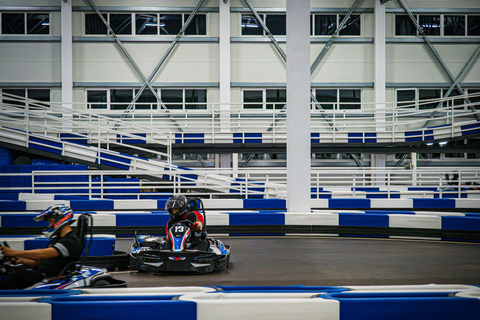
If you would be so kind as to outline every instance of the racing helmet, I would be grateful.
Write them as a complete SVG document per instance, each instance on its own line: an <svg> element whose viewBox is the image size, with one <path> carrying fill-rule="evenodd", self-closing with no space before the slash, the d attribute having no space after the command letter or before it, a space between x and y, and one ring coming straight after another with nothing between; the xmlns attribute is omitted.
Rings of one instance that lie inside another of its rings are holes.
<svg viewBox="0 0 480 320"><path fill-rule="evenodd" d="M48 239L50 239L65 226L70 224L74 222L73 217L73 212L71 208L62 204L53 205L43 211L33 219L36 221L47 220L53 217L56 221L51 227L44 230L43 233Z"/></svg>
<svg viewBox="0 0 480 320"><path fill-rule="evenodd" d="M177 194L173 195L168 199L166 203L165 208L169 213L170 217L173 219L183 216L184 214L188 212L189 205L188 204L187 199L184 195L180 194ZM180 209L175 213L171 210L175 208L176 208Z"/></svg>

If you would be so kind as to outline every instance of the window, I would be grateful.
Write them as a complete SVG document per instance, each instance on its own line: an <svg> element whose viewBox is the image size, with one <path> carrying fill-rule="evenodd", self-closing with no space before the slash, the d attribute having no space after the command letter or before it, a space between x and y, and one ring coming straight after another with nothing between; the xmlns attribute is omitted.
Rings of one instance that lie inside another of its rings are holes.
<svg viewBox="0 0 480 320"><path fill-rule="evenodd" d="M440 15L414 15L419 24L427 36L443 36L447 37L470 36L480 36L480 15L461 15L444 14ZM407 15L395 15L395 36L417 36L418 33L414 24Z"/></svg>
<svg viewBox="0 0 480 320"><path fill-rule="evenodd" d="M40 103L37 101L46 102L51 102L50 89L3 89L2 93L7 94L3 96L3 102L7 104L25 106L23 102L17 100L21 100L21 98L25 98L34 100L30 106L43 107L50 107L46 104ZM19 98L11 97L6 95L11 95L21 97Z"/></svg>
<svg viewBox="0 0 480 320"><path fill-rule="evenodd" d="M86 91L87 109L96 109L125 110L132 102L139 89L90 89ZM157 89L157 94L168 109L207 109L207 89ZM160 109L161 107L157 101L157 99L150 89L146 88L138 98L135 104L135 110L143 110Z"/></svg>
<svg viewBox="0 0 480 320"><path fill-rule="evenodd" d="M50 35L50 17L49 13L7 13L3 12L1 15L1 19L2 23L1 28L1 32L6 35L8 34L23 35L27 34L32 35Z"/></svg>
<svg viewBox="0 0 480 320"><path fill-rule="evenodd" d="M122 35L154 35L177 35L180 31L183 25L187 20L190 14L169 14L147 13L135 13L131 14L119 13L104 13L103 16L110 25L115 34ZM85 35L108 35L107 28L99 16L95 13L85 13ZM206 35L207 31L206 20L206 14L196 14L185 31L185 35Z"/></svg>
<svg viewBox="0 0 480 320"><path fill-rule="evenodd" d="M463 15L445 15L444 18L444 35L447 36L464 36L466 31L465 24L465 16Z"/></svg>
<svg viewBox="0 0 480 320"><path fill-rule="evenodd" d="M264 23L270 31L272 35L282 36L286 35L286 14L258 14ZM254 35L261 36L266 34L260 24L256 19L254 15L248 14L242 14L241 23L241 35Z"/></svg>
<svg viewBox="0 0 480 320"><path fill-rule="evenodd" d="M344 110L361 109L361 89L314 89L314 94L322 109L326 110L330 110L337 109ZM314 105L313 108L317 108Z"/></svg>
<svg viewBox="0 0 480 320"><path fill-rule="evenodd" d="M333 35L345 17L345 15L333 14L335 15L328 15L315 14L313 17L313 35L318 36L328 36ZM346 22L340 31L338 35L345 36L361 36L361 15L350 15Z"/></svg>
<svg viewBox="0 0 480 320"><path fill-rule="evenodd" d="M337 15L314 15L314 32L313 34L317 36L320 35L320 36L333 35L337 28Z"/></svg>
<svg viewBox="0 0 480 320"><path fill-rule="evenodd" d="M468 15L467 18L467 30L468 28L467 35L470 36L480 36L480 15Z"/></svg>
<svg viewBox="0 0 480 320"><path fill-rule="evenodd" d="M448 89L424 88L414 88L410 89L396 89L396 97L397 107L409 108L413 108L421 110L432 109L437 108L440 99L447 93ZM464 98L458 90L454 89L449 95L450 99L445 102L446 105L451 106L459 106L466 103ZM464 89L465 93L471 95L480 92L480 90L470 89ZM480 102L480 97L472 97L469 99L473 102ZM434 101L427 101L429 100L436 100Z"/></svg>
<svg viewBox="0 0 480 320"><path fill-rule="evenodd" d="M419 15L419 21L418 19L419 25L420 25L427 36L440 36L440 32L441 28L440 23L441 20L439 15Z"/></svg>
<svg viewBox="0 0 480 320"><path fill-rule="evenodd" d="M106 109L107 107L107 97L108 93L107 90L88 90L87 93L87 108L90 109Z"/></svg>
<svg viewBox="0 0 480 320"><path fill-rule="evenodd" d="M244 109L275 109L279 110L284 108L286 104L286 89L257 89L255 90L244 90L243 95Z"/></svg>

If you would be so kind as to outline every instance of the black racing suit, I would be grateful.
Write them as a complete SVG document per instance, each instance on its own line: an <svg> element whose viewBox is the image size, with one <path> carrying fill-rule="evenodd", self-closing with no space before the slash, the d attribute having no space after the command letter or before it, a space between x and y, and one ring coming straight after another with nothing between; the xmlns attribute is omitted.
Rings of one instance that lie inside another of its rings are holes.
<svg viewBox="0 0 480 320"><path fill-rule="evenodd" d="M47 248L53 247L59 252L59 256L52 258L44 259L41 263L38 268L34 269L23 266L9 274L5 278L0 281L0 290L17 289L23 289L43 280L44 278L58 276L68 263L79 260L83 250L83 246L75 233L71 231L63 237L55 237L48 243Z"/></svg>

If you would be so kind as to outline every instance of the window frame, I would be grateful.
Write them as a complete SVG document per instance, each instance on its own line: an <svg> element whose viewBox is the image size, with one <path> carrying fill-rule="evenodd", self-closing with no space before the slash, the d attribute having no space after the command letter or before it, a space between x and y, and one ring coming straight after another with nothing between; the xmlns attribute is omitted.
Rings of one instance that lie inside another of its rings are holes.
<svg viewBox="0 0 480 320"><path fill-rule="evenodd" d="M245 15L249 15L254 16L253 13L239 13L240 17L239 22L240 20L239 28L239 32L240 36L245 37L264 37L268 36L265 31L262 27L260 24L259 27L262 31L262 35L244 35L242 31L242 26L243 16ZM258 14L261 16L262 20L265 25L267 25L267 22L268 16L285 16L285 20L286 18L286 13L274 12L263 12ZM285 35L273 34L271 30L270 31L274 37L286 37L286 23L285 25Z"/></svg>
<svg viewBox="0 0 480 320"><path fill-rule="evenodd" d="M316 97L317 90L336 90L336 102L324 102L324 104L333 104L332 109L327 109L321 108L326 112L339 112L337 111L346 112L355 112L362 109L362 105L364 98L364 92L362 88L349 87L343 88L329 88L318 87L314 88L311 88L311 93ZM356 90L360 91L360 101L358 102L352 103L340 102L340 90ZM346 104L347 105L352 105L357 104L361 106L358 108L341 108L341 106ZM313 111L317 110L315 103L311 103L311 110ZM322 103L323 102L318 101L321 107Z"/></svg>
<svg viewBox="0 0 480 320"><path fill-rule="evenodd" d="M455 38L476 38L480 37L480 35L468 35L469 25L469 16L480 16L480 15L476 14L468 14L446 13L440 14L414 14L415 17L418 23L420 16L438 16L440 20L440 31L439 35L426 35L429 37L438 38L442 37ZM463 16L465 20L465 29L463 35L445 35L445 18L450 16ZM398 16L409 16L404 13L402 14L394 14L393 25L393 33L394 37L405 37L409 38L414 37L418 37L419 33L414 25L415 31L415 35L397 35L397 22L396 20Z"/></svg>
<svg viewBox="0 0 480 320"><path fill-rule="evenodd" d="M165 87L161 88L154 88L157 94L163 102L162 95L162 90L182 90L182 102L175 103L175 102L170 104L177 104L181 105L181 108L176 108L172 109L168 108L168 104L165 104L168 110L172 111L173 110L203 110L208 109L208 102L209 92L208 88L192 88L188 87L184 88L170 87ZM119 88L113 87L111 88L89 88L84 91L85 107L88 110L110 111L119 112L125 111L125 109L112 109L112 104L121 104L123 103L111 102L111 90L132 90L132 101L135 96L136 92L140 88ZM91 108L91 104L101 104L101 103L97 102L88 102L88 91L105 91L106 93L107 102L103 103L105 104L105 108ZM186 96L185 94L186 90L205 90L205 96L206 102L186 102ZM157 101L154 102L146 102L144 105L150 104L151 108L146 108L141 105L137 106L140 102L136 102L134 105L134 110L137 111L151 112L153 110L162 110L161 104ZM205 108L186 108L186 105L205 105ZM149 90L147 87L145 90Z"/></svg>
<svg viewBox="0 0 480 320"><path fill-rule="evenodd" d="M341 13L334 13L330 14L324 13L314 13L310 15L311 29L311 36L314 37L332 37L332 35L319 35L315 34L315 28L316 26L315 21L315 17L318 16L335 16L336 21L334 33L338 28L341 22L340 16L344 16L347 14ZM359 16L360 20L359 33L358 35L349 35L341 34L341 30L339 31L338 36L339 37L362 37L364 33L363 26L364 15L361 13L356 13L351 15L352 16Z"/></svg>
<svg viewBox="0 0 480 320"><path fill-rule="evenodd" d="M51 107L50 105L44 104L42 103L51 103L52 101L52 89L50 88L35 87L25 88L17 88L11 87L13 88L6 87L2 87L4 88L0 88L3 94L3 90L7 89L23 90L25 95L24 96L25 99L30 99L29 96L29 90L43 90L47 91L48 89L49 97L48 101L44 101L38 100L36 100L41 102L35 104L38 105L43 105L45 108L50 109ZM4 102L5 96L4 98L3 96L0 100L3 104ZM29 107L29 104L24 105ZM34 106L32 107L36 107L38 106Z"/></svg>
<svg viewBox="0 0 480 320"><path fill-rule="evenodd" d="M286 104L286 88L245 88L241 90L242 94L241 93L242 103L242 109L245 110L264 110L279 111L283 109L283 108ZM247 105L252 105L261 104L263 108L245 108L246 105L244 97L245 97L243 93L247 91L251 91L262 92L262 100L261 102L257 102L247 103ZM267 90L284 90L285 92L285 102L275 102L267 101ZM272 108L269 108L268 105L272 105ZM281 105L281 107L280 108L277 106Z"/></svg>
<svg viewBox="0 0 480 320"><path fill-rule="evenodd" d="M415 90L415 97L414 104L409 107L401 106L401 110L410 110L423 111L434 110L436 106L432 108L420 108L420 90L440 90L441 99L448 90L447 88L441 88L435 87L431 88L419 87L412 88L395 88L394 101L395 108L398 109L398 96L397 91L404 91ZM469 90L478 90L475 88L463 88L468 96ZM462 109L455 109L458 110L462 110L467 111L468 107L466 106ZM453 106L458 105L454 102L463 98L457 98L453 100L455 105ZM451 94L449 98L456 96Z"/></svg>
<svg viewBox="0 0 480 320"><path fill-rule="evenodd" d="M52 12L50 11L44 11L40 12L32 11L2 11L4 12L0 12L0 36L38 36L47 37L52 35ZM3 32L3 27L2 29L3 21L3 14L11 14L9 13L16 14L23 14L23 20L24 28L23 33L14 34L4 33ZM48 33L42 34L44 33L28 33L28 29L27 18L28 14L44 14L48 15L49 24L48 27Z"/></svg>
<svg viewBox="0 0 480 320"><path fill-rule="evenodd" d="M154 13L141 11L137 11L128 13L120 12L111 12L101 12L107 16L106 20L110 25L110 14L129 14L131 19L130 28L131 34L118 34L118 36L150 37L170 37L178 35L176 34L164 34L160 33L160 16L170 14L177 14L182 16L182 28L189 17L190 13L166 12L156 12ZM155 14L157 17L157 30L156 34L137 34L137 26L136 15L138 14ZM83 12L83 16L82 20L83 30L82 32L84 37L96 37L111 36L111 32L107 29L105 34L86 34L86 16L90 14L97 15L96 13L87 12ZM203 37L208 36L209 24L208 13L199 13L201 14L196 14L196 16L200 15L205 16L205 34L191 34L187 35L183 32L182 36L195 37Z"/></svg>

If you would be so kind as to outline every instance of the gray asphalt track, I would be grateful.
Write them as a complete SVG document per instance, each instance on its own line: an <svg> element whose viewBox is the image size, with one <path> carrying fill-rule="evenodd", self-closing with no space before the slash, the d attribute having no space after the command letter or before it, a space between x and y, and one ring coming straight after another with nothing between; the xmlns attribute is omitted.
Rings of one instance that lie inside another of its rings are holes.
<svg viewBox="0 0 480 320"><path fill-rule="evenodd" d="M463 284L480 285L480 244L472 243L394 239L297 236L284 237L216 237L232 247L230 268L225 271L209 274L163 274L141 273L134 271L126 271L112 272L116 278L127 281L129 287L173 286L257 285L292 285L331 286L354 285L386 285L437 284ZM117 239L116 250L127 251L133 239Z"/></svg>

